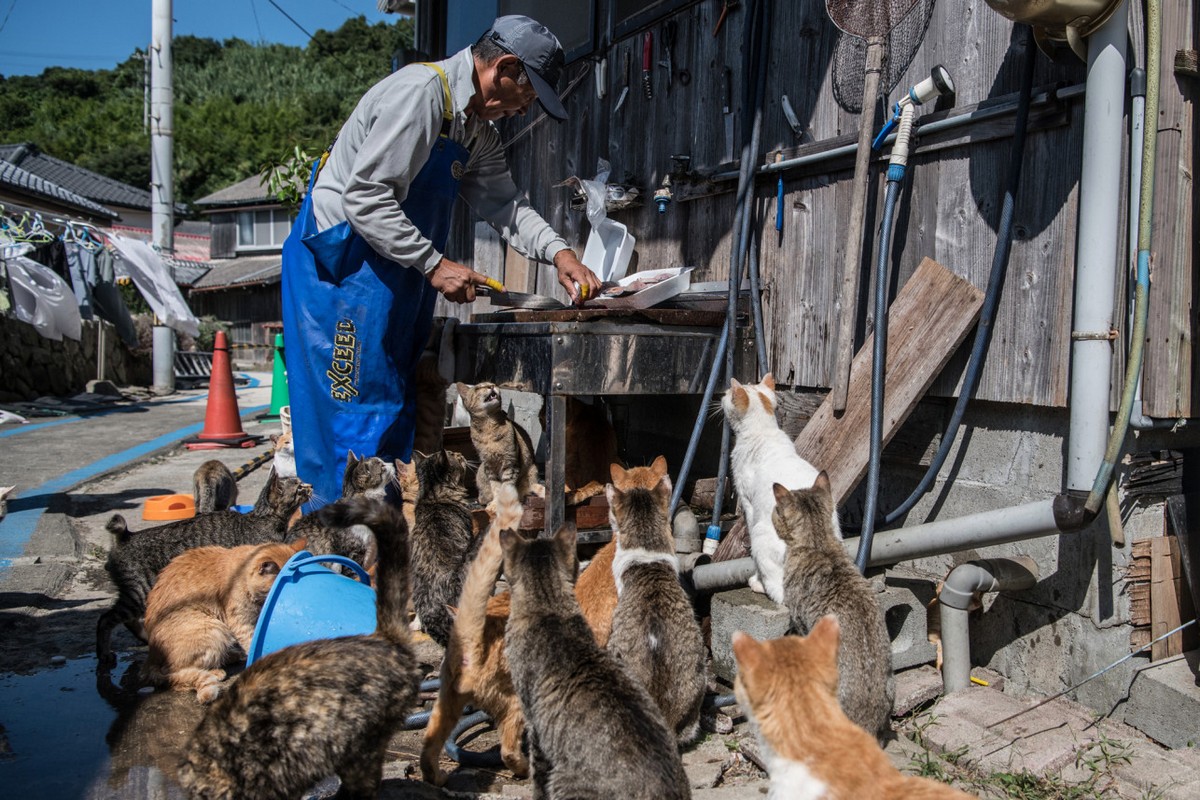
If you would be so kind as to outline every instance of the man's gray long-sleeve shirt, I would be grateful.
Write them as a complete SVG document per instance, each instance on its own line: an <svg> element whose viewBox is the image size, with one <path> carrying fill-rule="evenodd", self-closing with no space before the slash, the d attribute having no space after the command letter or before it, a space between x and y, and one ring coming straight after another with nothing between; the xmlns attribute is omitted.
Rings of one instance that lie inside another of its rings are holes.
<svg viewBox="0 0 1200 800"><path fill-rule="evenodd" d="M313 189L313 210L320 231L345 221L379 254L401 265L418 267L428 274L443 256L402 211L400 205L408 196L409 185L426 162L443 126L444 90L438 73L427 65L409 65L376 84L364 95L343 127ZM471 153L458 191L479 217L492 224L513 247L527 257L549 263L567 244L533 209L511 178L498 131L493 124L464 113L475 92L473 57L469 47L438 63L446 72L454 118L450 126L450 139L467 145Z"/></svg>

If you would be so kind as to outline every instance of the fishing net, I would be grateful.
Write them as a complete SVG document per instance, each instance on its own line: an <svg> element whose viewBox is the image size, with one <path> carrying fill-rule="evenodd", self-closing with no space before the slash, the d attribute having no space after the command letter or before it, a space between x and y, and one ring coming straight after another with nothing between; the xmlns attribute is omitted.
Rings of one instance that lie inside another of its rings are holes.
<svg viewBox="0 0 1200 800"><path fill-rule="evenodd" d="M853 0L827 0L827 12L841 32L833 56L833 91L836 102L847 111L855 114L862 112L867 42L873 36L885 36L887 49L880 81L880 94L887 95L895 88L911 63L922 42L931 20L935 0L895 0L891 2L864 2Z"/></svg>

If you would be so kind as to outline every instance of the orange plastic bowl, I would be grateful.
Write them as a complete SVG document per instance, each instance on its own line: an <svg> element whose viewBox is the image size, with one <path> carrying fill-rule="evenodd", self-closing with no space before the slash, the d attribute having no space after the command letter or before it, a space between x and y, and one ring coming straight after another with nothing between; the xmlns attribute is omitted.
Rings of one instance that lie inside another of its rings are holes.
<svg viewBox="0 0 1200 800"><path fill-rule="evenodd" d="M154 496L147 498L144 504L142 516L144 520L161 521L177 520L195 517L195 505L193 496L185 494L172 494L168 495Z"/></svg>

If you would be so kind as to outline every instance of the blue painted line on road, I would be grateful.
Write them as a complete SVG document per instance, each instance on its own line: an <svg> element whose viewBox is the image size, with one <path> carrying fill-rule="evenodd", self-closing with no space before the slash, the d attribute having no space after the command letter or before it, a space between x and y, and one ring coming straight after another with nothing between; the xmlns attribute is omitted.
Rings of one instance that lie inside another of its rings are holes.
<svg viewBox="0 0 1200 800"><path fill-rule="evenodd" d="M116 413L126 412L143 404L134 404L129 406L122 406L89 414L85 416L74 416L57 419L41 423L15 424L10 428L0 429L0 439L16 435L59 425L73 423L89 419L96 419ZM195 402L208 397L208 392L191 397L164 400L153 403L152 406ZM235 387L235 391L254 389L261 385L261 379L242 374L248 381L247 386Z"/></svg>
<svg viewBox="0 0 1200 800"><path fill-rule="evenodd" d="M40 498L37 505L12 511L0 523L0 574L11 565L11 559L20 557L33 534L41 517L52 498L95 476L121 466L203 430L203 423L197 423L160 436L131 448L113 454L27 490L23 489L18 497L9 501L10 506L19 504L22 498ZM247 409L243 414L251 414L267 409L270 405L261 405Z"/></svg>

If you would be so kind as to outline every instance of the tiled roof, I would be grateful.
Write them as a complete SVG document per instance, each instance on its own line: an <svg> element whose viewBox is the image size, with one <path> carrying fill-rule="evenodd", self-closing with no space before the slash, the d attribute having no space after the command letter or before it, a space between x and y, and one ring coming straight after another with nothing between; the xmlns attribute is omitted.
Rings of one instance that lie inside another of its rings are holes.
<svg viewBox="0 0 1200 800"><path fill-rule="evenodd" d="M212 262L212 269L194 284L192 291L205 291L242 286L277 283L281 280L282 266L281 256L277 254L264 256L247 256Z"/></svg>
<svg viewBox="0 0 1200 800"><path fill-rule="evenodd" d="M119 217L118 213L56 183L12 163L0 156L0 185L4 185L32 195L52 200L96 216L114 219Z"/></svg>
<svg viewBox="0 0 1200 800"><path fill-rule="evenodd" d="M265 173L259 173L194 201L195 206L229 206L279 202L268 191L262 180Z"/></svg>
<svg viewBox="0 0 1200 800"><path fill-rule="evenodd" d="M149 211L151 207L151 195L149 191L119 181L43 153L33 143L0 145L0 158L42 178L57 184L76 194L96 202ZM176 209L179 214L187 210L184 206L177 204Z"/></svg>
<svg viewBox="0 0 1200 800"><path fill-rule="evenodd" d="M185 261L177 259L163 259L169 268L173 268L174 279L176 284L187 287L192 287L213 268L211 263L200 263Z"/></svg>

